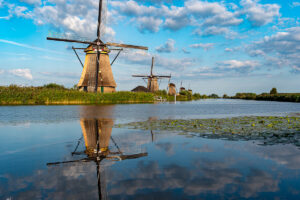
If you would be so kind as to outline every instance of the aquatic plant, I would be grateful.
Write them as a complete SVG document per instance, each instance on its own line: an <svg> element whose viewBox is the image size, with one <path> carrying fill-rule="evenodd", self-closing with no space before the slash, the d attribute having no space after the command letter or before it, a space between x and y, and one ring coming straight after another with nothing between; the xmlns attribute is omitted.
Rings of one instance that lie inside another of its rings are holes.
<svg viewBox="0 0 300 200"><path fill-rule="evenodd" d="M263 144L290 143L300 146L300 117L288 117L262 116L254 117L240 117L217 119L192 119L188 120L178 119L170 119L139 122L132 122L132 123L116 125L116 127L124 127L136 129L147 130L170 131L175 131L181 134L185 134L191 136L198 136L208 138L217 138L235 140L258 140L263 141Z"/></svg>

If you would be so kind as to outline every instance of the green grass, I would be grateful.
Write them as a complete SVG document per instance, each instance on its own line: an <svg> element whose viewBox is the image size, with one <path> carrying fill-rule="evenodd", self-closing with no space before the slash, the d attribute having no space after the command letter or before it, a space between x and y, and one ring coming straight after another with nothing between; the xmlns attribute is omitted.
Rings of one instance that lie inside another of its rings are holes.
<svg viewBox="0 0 300 200"><path fill-rule="evenodd" d="M21 87L13 85L9 86L0 86L0 105L56 105L63 104L61 105L82 104L93 104L116 103L150 103L154 102L154 95L151 93L142 93L124 92L108 93L106 94L81 92L77 90L73 89L67 89L61 86L55 84L51 84L41 87Z"/></svg>

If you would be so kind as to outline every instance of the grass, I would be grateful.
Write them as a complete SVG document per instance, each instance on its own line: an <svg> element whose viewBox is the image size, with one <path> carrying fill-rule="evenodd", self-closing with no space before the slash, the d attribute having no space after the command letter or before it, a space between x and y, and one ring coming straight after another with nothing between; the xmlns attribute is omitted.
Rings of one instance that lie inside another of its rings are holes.
<svg viewBox="0 0 300 200"><path fill-rule="evenodd" d="M50 84L40 87L22 87L14 85L8 86L0 86L0 105L57 105L61 104L65 105L80 104L93 104L116 103L149 103L154 102L154 95L151 93L144 93L122 92L110 93L104 94L96 93L89 93L83 92L73 89L67 89L61 86L54 84Z"/></svg>

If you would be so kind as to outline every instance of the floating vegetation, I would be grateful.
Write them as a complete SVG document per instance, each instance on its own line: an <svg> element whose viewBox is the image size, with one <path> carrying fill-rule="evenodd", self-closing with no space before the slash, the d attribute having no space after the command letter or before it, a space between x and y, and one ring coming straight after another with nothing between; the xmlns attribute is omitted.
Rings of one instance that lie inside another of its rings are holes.
<svg viewBox="0 0 300 200"><path fill-rule="evenodd" d="M291 143L300 146L300 117L291 117L260 116L256 117L240 117L216 119L196 119L186 120L176 119L174 120L170 119L138 122L134 122L126 124L116 125L116 127L124 127L136 129L147 130L174 131L191 136L198 136L208 138L235 140L258 140L263 141L263 144L271 145L273 144L282 143L286 144Z"/></svg>

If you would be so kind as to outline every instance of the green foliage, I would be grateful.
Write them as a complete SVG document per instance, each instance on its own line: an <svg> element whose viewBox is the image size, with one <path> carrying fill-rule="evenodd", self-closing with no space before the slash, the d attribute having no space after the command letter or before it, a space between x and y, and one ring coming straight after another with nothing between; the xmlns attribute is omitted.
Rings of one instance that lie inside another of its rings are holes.
<svg viewBox="0 0 300 200"><path fill-rule="evenodd" d="M226 94L224 94L223 97L224 98L226 99L230 97Z"/></svg>
<svg viewBox="0 0 300 200"><path fill-rule="evenodd" d="M275 94L263 93L258 95L254 93L236 93L236 95L230 98L237 99L255 100L273 101L294 102L300 102L300 93L279 93Z"/></svg>
<svg viewBox="0 0 300 200"><path fill-rule="evenodd" d="M154 95L150 93L119 92L102 94L98 93L87 93L72 89L68 89L60 87L53 85L46 87L22 87L13 85L6 87L0 85L0 105L36 105L34 104L42 105L65 104L91 104L114 103L139 103L154 102Z"/></svg>
<svg viewBox="0 0 300 200"><path fill-rule="evenodd" d="M53 89L62 89L62 90L66 89L63 85L59 85L55 83L50 83L48 84L47 84L43 86L44 88Z"/></svg>
<svg viewBox="0 0 300 200"><path fill-rule="evenodd" d="M189 92L185 90L186 91L182 91L179 93L180 95L181 96L183 97L179 97L183 100L187 100L186 101L192 100L192 94Z"/></svg>
<svg viewBox="0 0 300 200"><path fill-rule="evenodd" d="M272 88L270 91L270 94L276 95L277 93L278 95L277 90L276 88Z"/></svg>
<svg viewBox="0 0 300 200"><path fill-rule="evenodd" d="M165 90L160 90L154 93L157 95L162 96L167 96L167 91Z"/></svg>
<svg viewBox="0 0 300 200"><path fill-rule="evenodd" d="M198 93L194 93L193 95L193 99L196 100L201 99L201 95Z"/></svg>
<svg viewBox="0 0 300 200"><path fill-rule="evenodd" d="M212 94L207 97L211 98L218 98L220 97L216 94Z"/></svg>

